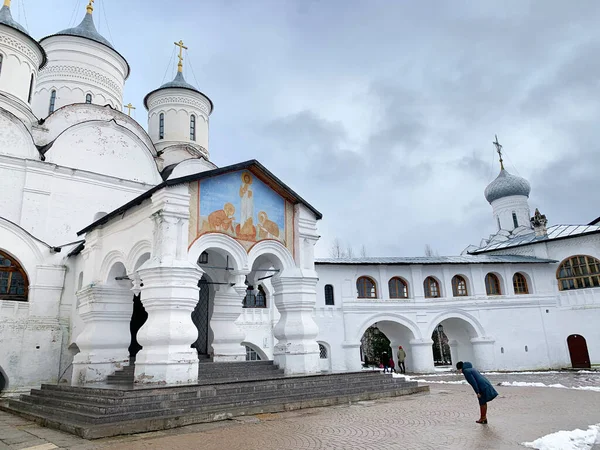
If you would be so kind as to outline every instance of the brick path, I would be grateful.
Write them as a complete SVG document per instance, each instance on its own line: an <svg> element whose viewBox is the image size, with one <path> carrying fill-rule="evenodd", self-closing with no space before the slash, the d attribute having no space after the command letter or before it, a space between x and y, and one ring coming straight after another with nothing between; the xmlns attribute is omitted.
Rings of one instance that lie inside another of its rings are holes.
<svg viewBox="0 0 600 450"><path fill-rule="evenodd" d="M483 450L524 449L517 444L560 430L585 429L590 425L600 423L600 393L550 388L498 388L501 396L491 403L489 411L490 424L486 427L474 423L479 409L475 397L468 386L444 385L432 384L430 394L379 400L329 408L322 408L259 416L209 424L194 425L178 429L93 441L85 441L70 435L39 427L19 418L0 412L0 450L50 450L57 448L76 450L108 449L113 450L202 450L255 449L260 450L313 449L386 449L421 450L438 449Z"/></svg>

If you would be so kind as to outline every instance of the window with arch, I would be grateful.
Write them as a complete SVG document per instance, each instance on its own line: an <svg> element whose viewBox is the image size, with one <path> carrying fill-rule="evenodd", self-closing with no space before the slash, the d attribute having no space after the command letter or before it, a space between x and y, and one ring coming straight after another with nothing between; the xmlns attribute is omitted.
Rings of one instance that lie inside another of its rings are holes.
<svg viewBox="0 0 600 450"><path fill-rule="evenodd" d="M569 258L563 261L560 265L557 272L557 277L559 285L559 290L568 290L589 288L596 287L600 287L600 261L592 256L582 255L578 255Z"/></svg>
<svg viewBox="0 0 600 450"><path fill-rule="evenodd" d="M485 282L486 290L487 295L500 295L502 294L500 285L500 281L497 275L492 273L488 273L485 278Z"/></svg>
<svg viewBox="0 0 600 450"><path fill-rule="evenodd" d="M515 273L513 277L513 282L514 290L515 294L529 294L529 292L527 280L525 276L521 273Z"/></svg>
<svg viewBox="0 0 600 450"><path fill-rule="evenodd" d="M427 277L424 282L424 291L425 297L430 298L435 298L440 297L440 290L438 281L435 278L431 277Z"/></svg>
<svg viewBox="0 0 600 450"><path fill-rule="evenodd" d="M319 347L320 359L326 359L328 358L328 354L327 347L324 345L320 343L319 342Z"/></svg>
<svg viewBox="0 0 600 450"><path fill-rule="evenodd" d="M159 139L164 139L164 134L165 122L164 113L160 113L159 118Z"/></svg>
<svg viewBox="0 0 600 450"><path fill-rule="evenodd" d="M52 90L51 92L50 99L49 110L49 114L51 114L53 113L55 109L56 95L56 90Z"/></svg>
<svg viewBox="0 0 600 450"><path fill-rule="evenodd" d="M377 298L377 293L375 281L369 277L363 276L357 279L357 284L358 298Z"/></svg>
<svg viewBox="0 0 600 450"><path fill-rule="evenodd" d="M190 118L190 140L195 141L196 141L196 116L192 114Z"/></svg>
<svg viewBox="0 0 600 450"><path fill-rule="evenodd" d="M515 212L512 212L512 216L513 222L514 227L517 228L519 226L517 216Z"/></svg>
<svg viewBox="0 0 600 450"><path fill-rule="evenodd" d="M262 285L259 285L255 295L253 286L248 286L243 302L243 308L266 308L267 304L266 299L266 294Z"/></svg>
<svg viewBox="0 0 600 450"><path fill-rule="evenodd" d="M334 306L334 290L333 285L329 284L326 284L324 288L325 301L325 305L330 306Z"/></svg>
<svg viewBox="0 0 600 450"><path fill-rule="evenodd" d="M87 104L91 104L92 102L92 96L89 92L86 96L86 102Z"/></svg>
<svg viewBox="0 0 600 450"><path fill-rule="evenodd" d="M28 291L28 280L25 271L17 261L8 255L0 251L0 300L27 301Z"/></svg>
<svg viewBox="0 0 600 450"><path fill-rule="evenodd" d="M390 298L408 298L408 287L407 282L399 277L394 277L389 280L388 284L389 290L389 294Z"/></svg>
<svg viewBox="0 0 600 450"><path fill-rule="evenodd" d="M496 216L498 231L501 231L501 227L500 220L498 216Z"/></svg>
<svg viewBox="0 0 600 450"><path fill-rule="evenodd" d="M0 54L0 74L1 76L2 70L3 56L4 55Z"/></svg>
<svg viewBox="0 0 600 450"><path fill-rule="evenodd" d="M246 361L261 361L261 358L259 354L256 350L251 347L246 345L245 347L246 349Z"/></svg>
<svg viewBox="0 0 600 450"><path fill-rule="evenodd" d="M454 297L463 296L468 296L468 292L466 279L463 276L457 275L452 278L452 283L453 295Z"/></svg>
<svg viewBox="0 0 600 450"><path fill-rule="evenodd" d="M28 95L28 103L31 103L33 91L34 83L34 74L31 74L29 90Z"/></svg>

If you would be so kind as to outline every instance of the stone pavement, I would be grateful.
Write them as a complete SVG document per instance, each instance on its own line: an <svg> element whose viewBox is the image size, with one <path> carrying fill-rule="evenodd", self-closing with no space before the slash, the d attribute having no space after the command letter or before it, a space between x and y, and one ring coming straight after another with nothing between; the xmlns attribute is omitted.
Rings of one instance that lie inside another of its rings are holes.
<svg viewBox="0 0 600 450"><path fill-rule="evenodd" d="M499 387L500 396L489 405L490 424L486 426L475 424L479 407L470 386L432 384L430 394L384 399L348 405L255 416L215 423L194 425L178 429L92 441L86 441L67 434L43 428L0 411L0 450L50 450L57 448L76 450L93 450L97 449L128 450L258 449L262 450L311 449L383 449L424 450L435 449L486 450L523 449L519 444L559 430L586 429L590 425L600 423L600 393L564 389Z"/></svg>

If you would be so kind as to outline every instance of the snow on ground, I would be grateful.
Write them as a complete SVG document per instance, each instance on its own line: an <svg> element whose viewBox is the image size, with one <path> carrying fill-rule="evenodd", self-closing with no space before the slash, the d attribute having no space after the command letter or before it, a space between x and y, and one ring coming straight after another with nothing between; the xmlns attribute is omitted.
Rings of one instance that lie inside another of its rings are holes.
<svg viewBox="0 0 600 450"><path fill-rule="evenodd" d="M503 382L499 383L500 386L519 387L540 387L559 388L579 390L584 390L591 391L600 392L600 387L596 386L580 386L568 387L561 384L552 384L548 385L543 383L537 382L522 382L514 381L512 382Z"/></svg>
<svg viewBox="0 0 600 450"><path fill-rule="evenodd" d="M532 442L525 442L521 444L525 447L541 450L590 450L596 441L600 433L600 424L590 426L587 430L582 430L578 429L570 431L560 431L547 435Z"/></svg>

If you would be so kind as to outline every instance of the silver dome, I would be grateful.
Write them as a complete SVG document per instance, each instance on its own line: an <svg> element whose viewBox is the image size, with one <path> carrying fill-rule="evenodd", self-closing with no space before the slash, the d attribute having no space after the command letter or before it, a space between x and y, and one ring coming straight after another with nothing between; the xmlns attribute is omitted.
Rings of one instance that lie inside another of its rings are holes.
<svg viewBox="0 0 600 450"><path fill-rule="evenodd" d="M504 169L502 169L498 177L487 186L484 193L486 200L490 203L498 199L510 196L519 195L529 197L531 189L529 182L523 178L511 174Z"/></svg>
<svg viewBox="0 0 600 450"><path fill-rule="evenodd" d="M86 13L85 17L79 25L73 28L66 29L55 34L58 35L64 35L77 36L89 39L95 41L104 45L114 50L114 48L108 40L98 33L95 26L92 15L91 13Z"/></svg>
<svg viewBox="0 0 600 450"><path fill-rule="evenodd" d="M11 13L9 6L4 5L0 10L0 24L6 25L19 31L27 35L29 35L26 29L13 19Z"/></svg>
<svg viewBox="0 0 600 450"><path fill-rule="evenodd" d="M192 91L198 93L202 95L209 101L210 105L210 110L209 114L213 111L214 106L212 102L209 97L204 94L192 85L187 82L184 77L182 72L178 71L176 76L172 81L165 83L158 88L152 91L146 95L143 102L147 110L148 106L147 102L149 97L156 92L165 89L173 88L184 89Z"/></svg>

